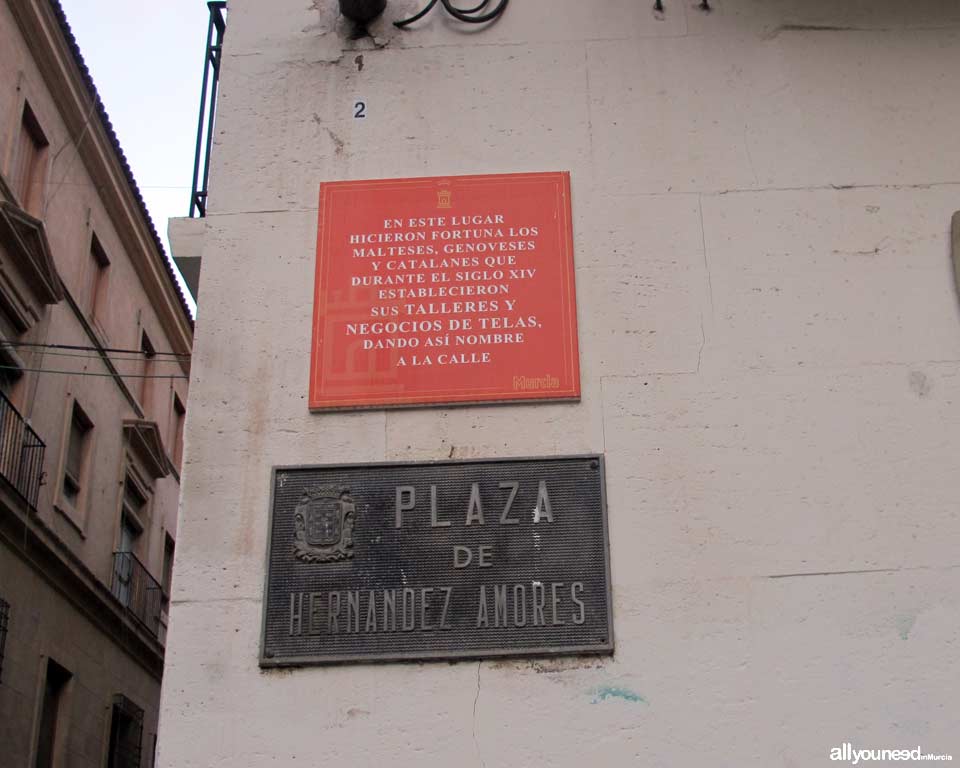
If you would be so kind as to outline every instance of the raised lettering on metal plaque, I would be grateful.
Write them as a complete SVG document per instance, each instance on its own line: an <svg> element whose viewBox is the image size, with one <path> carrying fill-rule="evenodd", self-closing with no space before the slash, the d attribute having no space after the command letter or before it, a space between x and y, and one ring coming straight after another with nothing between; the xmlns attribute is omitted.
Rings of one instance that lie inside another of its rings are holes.
<svg viewBox="0 0 960 768"><path fill-rule="evenodd" d="M596 455L550 458L276 468L274 473L260 665L287 666L355 661L474 658L494 656L612 653L613 643L603 457Z"/></svg>

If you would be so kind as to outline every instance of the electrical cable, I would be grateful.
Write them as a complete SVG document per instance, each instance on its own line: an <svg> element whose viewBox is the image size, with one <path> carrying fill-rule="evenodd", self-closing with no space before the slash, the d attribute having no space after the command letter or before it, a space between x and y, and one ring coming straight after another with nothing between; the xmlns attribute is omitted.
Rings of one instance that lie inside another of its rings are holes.
<svg viewBox="0 0 960 768"><path fill-rule="evenodd" d="M0 365L0 370L9 370L21 372L32 372L101 377L122 378L159 379L180 379L187 380L190 378L184 375L144 374L104 373L97 373L81 371L72 371L38 368L29 368L10 365Z"/></svg>
<svg viewBox="0 0 960 768"><path fill-rule="evenodd" d="M459 20L464 22L477 24L484 23L491 21L499 16L508 4L509 0L501 0L494 9L485 14L479 15L472 15L482 10L487 4L486 0L475 8L467 10L461 10L454 7L451 0L440 0L447 12Z"/></svg>
<svg viewBox="0 0 960 768"><path fill-rule="evenodd" d="M65 344L37 343L5 340L0 342L0 346L52 349L64 349L82 351L91 351L101 353L113 353L143 355L148 357L161 356L171 356L177 358L192 358L191 353L159 352L148 353L141 349L127 349Z"/></svg>
<svg viewBox="0 0 960 768"><path fill-rule="evenodd" d="M61 352L46 350L43 354L55 357L71 358L89 360L96 360L114 362L138 362L142 363L145 359L143 355L133 357L129 356L109 356L105 354L89 354L66 352ZM161 359L155 360L147 357L152 363L163 364L179 364L182 362L177 359ZM0 341L0 350L5 345Z"/></svg>
<svg viewBox="0 0 960 768"><path fill-rule="evenodd" d="M478 5L473 8L467 9L457 9L460 13L471 14L475 14L484 9L488 4L491 0L482 0L482 2Z"/></svg>
<svg viewBox="0 0 960 768"><path fill-rule="evenodd" d="M490 11L482 13L492 0L482 0L477 6L465 9L454 7L452 0L440 0L443 7L453 17L463 22L474 24L480 24L489 22L500 16L510 0L502 0ZM395 27L404 28L425 16L436 4L438 0L431 0L424 8L413 16L403 20L394 22Z"/></svg>
<svg viewBox="0 0 960 768"><path fill-rule="evenodd" d="M401 29L415 22L427 14L436 4L437 0L431 0L424 8L413 16L407 19L393 22L395 26Z"/></svg>

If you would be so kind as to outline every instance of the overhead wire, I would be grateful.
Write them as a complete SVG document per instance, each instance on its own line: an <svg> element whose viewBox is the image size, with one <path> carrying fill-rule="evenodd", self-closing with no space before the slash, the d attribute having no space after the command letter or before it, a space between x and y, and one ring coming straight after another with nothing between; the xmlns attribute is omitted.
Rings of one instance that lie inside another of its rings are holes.
<svg viewBox="0 0 960 768"><path fill-rule="evenodd" d="M157 379L178 379L189 380L188 376L180 374L132 374L116 372L117 373L99 373L83 371L75 371L41 368L21 367L13 365L6 365L0 364L0 370L9 370L21 372L32 372L99 377L124 378Z"/></svg>
<svg viewBox="0 0 960 768"><path fill-rule="evenodd" d="M165 356L188 359L193 356L189 353L163 352L149 352L139 349L114 348L83 345L13 341L0 341L0 346L51 349L63 349L81 351L88 351L100 353L112 353L142 355L146 357Z"/></svg>
<svg viewBox="0 0 960 768"><path fill-rule="evenodd" d="M140 363L148 361L152 364L156 363L181 364L191 358L191 354L168 352L148 352L144 350L65 344L10 341L0 341L0 348L24 348L41 350L43 356L50 356L60 358L69 358L87 361L100 361L112 365L129 362ZM147 379L177 379L188 380L189 376L181 374L128 373L117 370L105 373L100 373L83 370L68 370L0 364L0 370L5 370L82 376Z"/></svg>
<svg viewBox="0 0 960 768"><path fill-rule="evenodd" d="M148 356L143 355L137 356L121 356L101 354L91 354L45 350L43 354L58 357L91 360L106 360L112 362L142 362L146 359L151 360L152 363L165 364L179 364L183 361L175 358L154 360ZM0 350L4 344L0 341Z"/></svg>

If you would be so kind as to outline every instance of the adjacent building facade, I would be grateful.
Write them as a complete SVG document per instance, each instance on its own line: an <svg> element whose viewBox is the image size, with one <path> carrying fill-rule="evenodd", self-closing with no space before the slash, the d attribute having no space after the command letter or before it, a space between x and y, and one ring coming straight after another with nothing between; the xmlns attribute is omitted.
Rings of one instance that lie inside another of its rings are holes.
<svg viewBox="0 0 960 768"><path fill-rule="evenodd" d="M0 517L0 762L13 767L84 766L151 766L156 730L173 558L193 324L130 171L59 4L45 0L12 0L0 3Z"/></svg>
<svg viewBox="0 0 960 768"><path fill-rule="evenodd" d="M338 16L337 2L231 0L225 43L203 248L178 552L158 752L160 768L293 766L816 766L847 758L846 746L960 754L956 683L960 676L960 515L960 312L950 259L950 220L960 206L959 100L960 4L944 0L838 3L831 0L665 0L659 13L651 0L514 0L494 25L473 28L450 17L441 5L402 32L390 24L426 6L426 1L392 0L364 38ZM274 466L603 453L605 458L615 650L612 656L270 669L258 664ZM311 413L307 407L320 182L541 171L570 171L582 396L579 402Z"/></svg>

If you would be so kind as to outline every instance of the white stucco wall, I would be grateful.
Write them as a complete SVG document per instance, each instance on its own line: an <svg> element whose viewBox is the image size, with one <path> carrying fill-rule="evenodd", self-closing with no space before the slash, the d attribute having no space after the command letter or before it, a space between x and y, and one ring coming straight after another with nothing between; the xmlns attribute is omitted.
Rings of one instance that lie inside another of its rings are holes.
<svg viewBox="0 0 960 768"><path fill-rule="evenodd" d="M950 215L960 207L959 99L960 7L956 2L717 0L710 15L673 0L659 19L646 1L515 0L493 28L465 32L439 11L403 34L386 24L421 5L393 0L374 40L347 41L330 2L231 1L194 354L172 619L167 648L158 766L172 768L337 764L346 766L821 765L843 741L865 748L915 748L959 755L960 510L960 314L948 256ZM257 661L271 465L605 452L617 651L613 658L391 665L260 671ZM319 181L327 180L543 170L571 171L583 397L580 403L310 415L306 404ZM352 118L357 99L367 102L367 119Z"/></svg>

